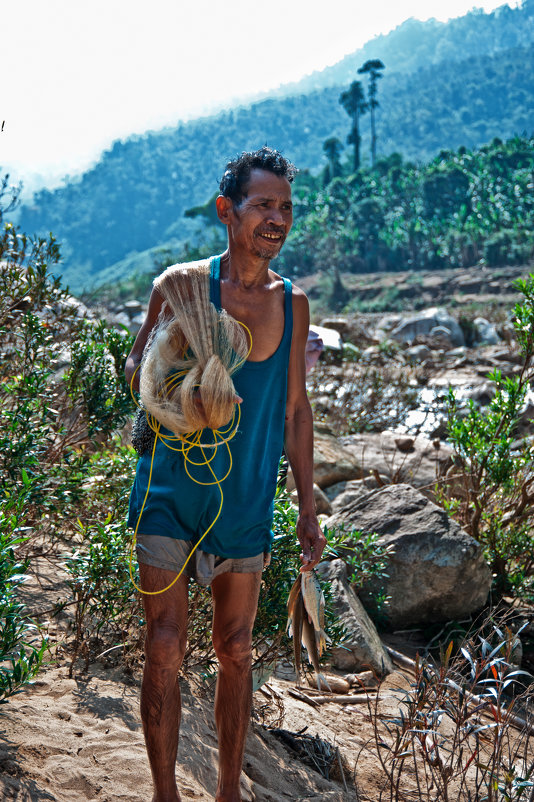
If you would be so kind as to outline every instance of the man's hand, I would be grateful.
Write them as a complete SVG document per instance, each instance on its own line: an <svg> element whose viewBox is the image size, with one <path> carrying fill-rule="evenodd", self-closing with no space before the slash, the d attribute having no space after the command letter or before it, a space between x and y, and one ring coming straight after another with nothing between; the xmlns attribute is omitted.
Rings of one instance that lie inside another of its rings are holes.
<svg viewBox="0 0 534 802"><path fill-rule="evenodd" d="M299 514L296 529L298 539L302 547L302 551L300 556L302 563L301 571L307 571L312 569L320 560L327 541L319 525L317 518L315 514L311 515Z"/></svg>

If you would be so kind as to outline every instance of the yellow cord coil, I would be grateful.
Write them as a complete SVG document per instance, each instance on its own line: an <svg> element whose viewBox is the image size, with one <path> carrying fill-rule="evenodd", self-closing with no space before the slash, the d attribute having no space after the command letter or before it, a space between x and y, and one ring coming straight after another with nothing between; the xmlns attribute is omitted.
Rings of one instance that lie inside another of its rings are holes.
<svg viewBox="0 0 534 802"><path fill-rule="evenodd" d="M202 429L190 433L167 435L161 433L161 423L150 413L146 412L148 424L155 434L147 487L131 542L129 558L129 571L132 584L140 594L153 596L164 593L175 584L184 571L189 561L200 544L214 526L222 511L224 496L221 484L230 474L232 467L232 457L229 442L238 431L241 413L240 405L236 404L232 418L224 429L212 429L213 443L202 442L202 433L206 430ZM161 590L151 591L143 590L135 581L133 567L133 559L139 527L150 490L155 453L158 441L162 442L166 447L183 455L185 471L192 481L203 486L217 486L220 493L219 509L212 522L193 547L180 571L170 584ZM222 479L217 477L211 465L218 447L226 445L229 457L229 467ZM181 384L189 371L182 369L168 376L166 382L166 389L169 394ZM213 481L204 482L195 478L190 471L190 466L207 466L213 477ZM249 357L252 347L252 339L251 332L245 324L238 322L248 334L249 340L248 352L236 367L240 367ZM137 365L130 383L130 391L135 404L139 406L133 390L133 382L141 365ZM196 448L200 449L202 461L194 461L189 454ZM213 453L208 458L205 449L212 449Z"/></svg>

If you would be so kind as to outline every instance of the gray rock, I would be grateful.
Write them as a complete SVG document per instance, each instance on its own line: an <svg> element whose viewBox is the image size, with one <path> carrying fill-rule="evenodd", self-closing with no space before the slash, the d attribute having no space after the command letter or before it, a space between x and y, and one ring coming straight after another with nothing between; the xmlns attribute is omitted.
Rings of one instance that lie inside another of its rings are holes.
<svg viewBox="0 0 534 802"><path fill-rule="evenodd" d="M348 339L350 328L349 322L347 318L326 318L320 321L320 327L336 331L344 341Z"/></svg>
<svg viewBox="0 0 534 802"><path fill-rule="evenodd" d="M410 364L417 364L422 362L430 357L432 352L428 346L423 344L410 347L404 353Z"/></svg>
<svg viewBox="0 0 534 802"><path fill-rule="evenodd" d="M347 567L343 560L337 559L331 562L323 562L316 568L321 578L330 580L334 610L339 622L345 627L346 633L342 646L332 649L332 662L337 669L348 671L370 669L381 675L393 672L393 665L380 639L375 627L357 596L350 587L347 577Z"/></svg>
<svg viewBox="0 0 534 802"><path fill-rule="evenodd" d="M495 327L490 321L481 317L477 317L473 322L475 333L475 341L477 345L487 344L490 345L499 344L500 339Z"/></svg>
<svg viewBox="0 0 534 802"><path fill-rule="evenodd" d="M397 314L393 315L388 315L382 318L378 324L376 333L379 339L383 339L386 333L392 330L400 324L402 320L401 316Z"/></svg>
<svg viewBox="0 0 534 802"><path fill-rule="evenodd" d="M387 483L403 482L422 489L424 493L433 498L433 488L437 478L445 474L452 464L452 447L420 435L415 438L413 444L413 451L402 452L395 441L399 439L399 434L391 432L363 433L346 436L340 439L344 452L352 453L352 462L360 465L361 477L376 471L382 476L387 477Z"/></svg>
<svg viewBox="0 0 534 802"><path fill-rule="evenodd" d="M450 350L454 347L453 336L450 328L440 325L442 326L435 326L429 331L429 336L433 341L433 345L441 347Z"/></svg>
<svg viewBox="0 0 534 802"><path fill-rule="evenodd" d="M326 522L326 526L333 527L343 524L367 533L378 532L380 544L393 547L393 552L388 561L387 577L368 583L360 595L362 603L372 605L374 595L382 590L390 598L385 611L391 625L395 628L418 626L433 622L463 618L484 606L491 584L491 573L483 558L481 546L459 527L448 515L415 489L405 484L397 484L373 491L331 516Z"/></svg>
<svg viewBox="0 0 534 802"><path fill-rule="evenodd" d="M324 432L314 431L314 482L322 489L339 482L363 477L364 473L357 457L352 450L346 449L335 436ZM291 472L288 472L287 487L290 492L295 488L294 480Z"/></svg>
<svg viewBox="0 0 534 802"><path fill-rule="evenodd" d="M338 483L329 487L326 491L327 496L331 501L331 514L340 510L367 494L372 490L376 489L388 483L388 477L381 477L382 484L373 476L368 476L361 479Z"/></svg>
<svg viewBox="0 0 534 802"><path fill-rule="evenodd" d="M446 327L450 332L450 342L453 347L458 347L465 344L463 333L461 328L456 320L444 309L435 307L407 317L403 317L393 330L388 335L399 342L412 343L418 335L429 335L432 329L436 327Z"/></svg>
<svg viewBox="0 0 534 802"><path fill-rule="evenodd" d="M127 313L131 317L133 317L139 313L142 312L143 306L141 302L137 300L130 300L123 304L123 311Z"/></svg>
<svg viewBox="0 0 534 802"><path fill-rule="evenodd" d="M330 500L317 484L313 484L313 489L316 512L319 515L331 515L333 511L332 505ZM291 494L296 503L298 501L296 489Z"/></svg>

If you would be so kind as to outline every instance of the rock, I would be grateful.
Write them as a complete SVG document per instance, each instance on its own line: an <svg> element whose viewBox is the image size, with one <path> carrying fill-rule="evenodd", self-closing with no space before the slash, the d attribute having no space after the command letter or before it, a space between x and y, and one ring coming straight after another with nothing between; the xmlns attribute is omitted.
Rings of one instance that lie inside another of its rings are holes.
<svg viewBox="0 0 534 802"><path fill-rule="evenodd" d="M379 339L383 339L386 335L387 332L389 332L399 325L402 319L401 315L388 315L382 318L378 324L376 334Z"/></svg>
<svg viewBox="0 0 534 802"><path fill-rule="evenodd" d="M453 450L443 442L437 447L435 441L420 435L413 440L413 452L407 453L399 450L395 440L399 439L399 433L385 432L382 433L363 433L342 437L341 442L345 452L352 453L352 458L360 467L362 477L375 471L387 478L387 483L404 482L418 488L424 488L424 492L432 497L436 477L444 475L452 464Z"/></svg>
<svg viewBox="0 0 534 802"><path fill-rule="evenodd" d="M347 318L326 318L320 321L320 327L333 330L339 334L343 341L349 339L348 335L350 331L350 326Z"/></svg>
<svg viewBox="0 0 534 802"><path fill-rule="evenodd" d="M327 488L326 494L331 501L332 513L336 512L350 504L358 498L368 494L372 490L376 489L389 483L388 477L384 476L376 478L373 476L368 476L361 479L338 483Z"/></svg>
<svg viewBox="0 0 534 802"><path fill-rule="evenodd" d="M322 578L331 582L331 590L334 610L339 621L346 629L346 636L342 646L332 649L332 661L335 667L342 670L353 671L358 668L371 670L381 675L390 673L394 669L391 660L380 640L375 627L358 598L349 585L345 562L339 558L331 562L321 562L316 570Z"/></svg>
<svg viewBox="0 0 534 802"><path fill-rule="evenodd" d="M473 400L482 406L488 405L492 400L495 395L495 384L490 381L486 381L466 390L464 394L464 398Z"/></svg>
<svg viewBox="0 0 534 802"><path fill-rule="evenodd" d="M314 482L322 489L339 482L363 477L364 473L360 466L360 462L352 450L346 449L334 435L316 429L314 436ZM288 473L287 487L290 492L296 487L291 472Z"/></svg>
<svg viewBox="0 0 534 802"><path fill-rule="evenodd" d="M316 509L317 514L327 514L327 515L332 513L332 506L330 500L316 483L313 486L314 497Z"/></svg>
<svg viewBox="0 0 534 802"><path fill-rule="evenodd" d="M132 325L137 327L140 328L144 322L146 317L145 313L144 312L140 312L132 317L131 322Z"/></svg>
<svg viewBox="0 0 534 802"><path fill-rule="evenodd" d="M466 617L484 605L491 585L491 573L484 560L480 545L425 496L407 484L396 484L374 491L333 515L325 522L330 528L344 524L366 533L377 532L380 545L394 547L388 562L386 577L368 583L360 594L362 601L372 607L373 596L378 592L384 592L389 599L385 612L392 628L404 628Z"/></svg>
<svg viewBox="0 0 534 802"><path fill-rule="evenodd" d="M464 338L462 330L458 323L445 309L435 307L407 317L403 317L393 330L388 334L391 338L399 342L412 343L418 335L429 335L432 329L436 327L446 327L450 332L450 342L453 347L458 347L464 345Z"/></svg>
<svg viewBox="0 0 534 802"><path fill-rule="evenodd" d="M419 344L421 345L416 345L409 348L404 352L405 356L411 364L417 364L422 362L430 357L432 352L428 346L424 344Z"/></svg>
<svg viewBox="0 0 534 802"><path fill-rule="evenodd" d="M399 437L394 439L394 443L398 450L404 453L411 453L416 449L414 448L415 438L413 437Z"/></svg>
<svg viewBox="0 0 534 802"><path fill-rule="evenodd" d="M314 497L316 512L318 515L323 514L330 515L333 511L332 505L330 500L316 483L313 486ZM297 493L295 489L290 495L297 501L298 501Z"/></svg>
<svg viewBox="0 0 534 802"><path fill-rule="evenodd" d="M475 334L475 341L477 345L487 344L492 345L497 344L501 341L494 325L486 319L477 316L473 322Z"/></svg>
<svg viewBox="0 0 534 802"><path fill-rule="evenodd" d="M130 300L124 303L122 311L126 312L131 318L142 312L143 306L141 302L137 300Z"/></svg>
<svg viewBox="0 0 534 802"><path fill-rule="evenodd" d="M433 346L443 348L450 351L454 346L451 329L445 326L434 326L430 331L428 336L431 338Z"/></svg>
<svg viewBox="0 0 534 802"><path fill-rule="evenodd" d="M465 346L460 347L449 350L447 355L450 359L452 357L460 360L465 358L467 354L467 350Z"/></svg>

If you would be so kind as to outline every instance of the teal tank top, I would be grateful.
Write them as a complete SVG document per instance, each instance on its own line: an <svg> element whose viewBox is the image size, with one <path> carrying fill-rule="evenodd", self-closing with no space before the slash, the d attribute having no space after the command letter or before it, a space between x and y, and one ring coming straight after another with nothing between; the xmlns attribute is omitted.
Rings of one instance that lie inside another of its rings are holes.
<svg viewBox="0 0 534 802"><path fill-rule="evenodd" d="M272 540L271 531L278 467L283 448L288 368L293 326L291 282L284 277L284 331L277 349L268 359L258 362L246 361L233 377L236 392L243 399L238 432L229 443L232 457L232 469L222 484L224 498L221 515L200 546L203 551L227 558L244 558L270 551ZM215 518L220 505L220 494L217 486L204 487L191 480L185 470L183 456L158 441L149 493L138 529L142 535L161 535L197 542ZM135 528L146 491L152 454L147 452L140 457L130 499L129 525ZM220 280L220 255L211 259L210 298L215 307L221 309ZM218 478L225 475L229 466L228 450L220 445L211 464ZM199 481L214 481L206 466L189 469ZM202 440L210 443L209 429ZM201 457L191 453L191 459L201 461Z"/></svg>

